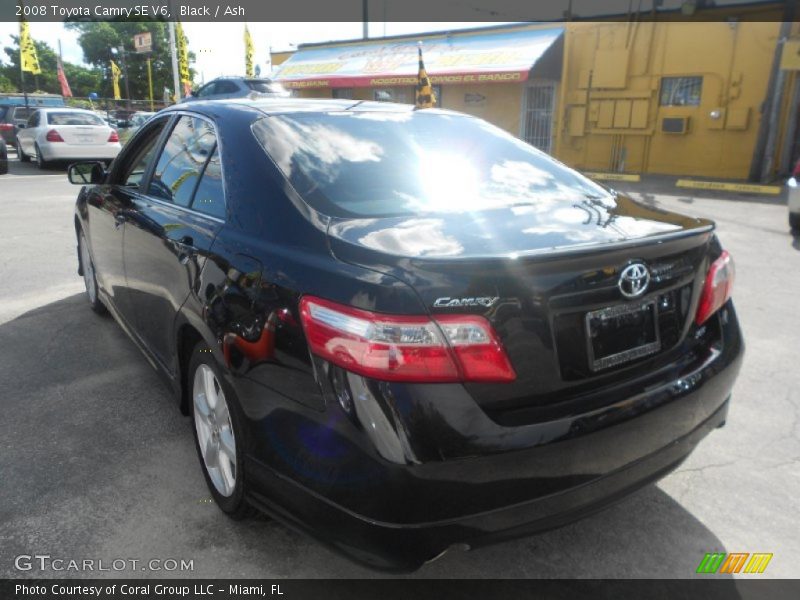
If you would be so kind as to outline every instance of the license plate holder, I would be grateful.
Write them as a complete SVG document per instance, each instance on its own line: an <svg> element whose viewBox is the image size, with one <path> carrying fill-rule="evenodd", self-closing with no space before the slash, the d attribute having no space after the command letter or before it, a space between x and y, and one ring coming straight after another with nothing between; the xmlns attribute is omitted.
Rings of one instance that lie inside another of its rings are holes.
<svg viewBox="0 0 800 600"><path fill-rule="evenodd" d="M655 299L641 303L618 305L586 313L585 328L589 365L593 372L620 365L657 352L662 348L659 331L657 307Z"/></svg>

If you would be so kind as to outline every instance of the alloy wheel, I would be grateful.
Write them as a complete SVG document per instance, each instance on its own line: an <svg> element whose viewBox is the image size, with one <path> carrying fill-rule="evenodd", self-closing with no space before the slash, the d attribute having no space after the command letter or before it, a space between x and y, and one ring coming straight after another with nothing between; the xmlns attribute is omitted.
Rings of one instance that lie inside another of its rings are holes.
<svg viewBox="0 0 800 600"><path fill-rule="evenodd" d="M206 470L217 491L223 496L228 497L233 494L236 484L236 444L229 410L222 387L213 371L208 365L200 364L195 372L193 387L194 419L198 443Z"/></svg>

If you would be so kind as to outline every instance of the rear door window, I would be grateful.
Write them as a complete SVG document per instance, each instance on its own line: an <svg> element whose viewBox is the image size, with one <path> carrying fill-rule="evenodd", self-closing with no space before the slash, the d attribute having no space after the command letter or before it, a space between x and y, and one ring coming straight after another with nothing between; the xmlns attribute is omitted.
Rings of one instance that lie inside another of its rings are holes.
<svg viewBox="0 0 800 600"><path fill-rule="evenodd" d="M198 117L184 115L180 117L169 135L159 158L149 186L148 194L187 208L191 203L192 197L206 163L211 155L216 144L216 138L212 123Z"/></svg>
<svg viewBox="0 0 800 600"><path fill-rule="evenodd" d="M193 209L221 219L225 217L225 201L219 152L219 148L217 146L205 167L197 187L191 207Z"/></svg>

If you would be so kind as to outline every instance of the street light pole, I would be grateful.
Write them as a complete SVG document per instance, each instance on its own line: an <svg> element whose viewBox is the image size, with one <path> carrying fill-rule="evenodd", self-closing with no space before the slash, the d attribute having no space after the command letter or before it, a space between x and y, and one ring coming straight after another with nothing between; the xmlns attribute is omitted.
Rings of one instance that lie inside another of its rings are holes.
<svg viewBox="0 0 800 600"><path fill-rule="evenodd" d="M125 56L126 52L125 53L124 45L120 45L118 50L121 58L123 73L125 80L126 99L126 103L128 111L132 110L131 109L131 97L129 83L129 79L126 60Z"/></svg>
<svg viewBox="0 0 800 600"><path fill-rule="evenodd" d="M180 99L179 90L179 75L175 31L175 21L169 21L168 24L169 38L169 42L173 75L174 95L175 103Z"/></svg>

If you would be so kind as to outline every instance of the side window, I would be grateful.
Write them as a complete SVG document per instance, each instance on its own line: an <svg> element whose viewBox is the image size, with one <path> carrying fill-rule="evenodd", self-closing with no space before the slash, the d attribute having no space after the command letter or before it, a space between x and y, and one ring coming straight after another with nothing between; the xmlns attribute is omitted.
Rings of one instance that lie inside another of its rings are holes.
<svg viewBox="0 0 800 600"><path fill-rule="evenodd" d="M39 118L40 112L38 111L34 111L30 116L28 120L27 125L28 128L37 127L39 123Z"/></svg>
<svg viewBox="0 0 800 600"><path fill-rule="evenodd" d="M169 119L161 119L152 124L144 134L138 148L135 152L125 159L119 180L120 185L138 188L149 166L152 162L154 157L159 137Z"/></svg>
<svg viewBox="0 0 800 600"><path fill-rule="evenodd" d="M699 106L701 98L703 76L691 76L689 77L663 77L661 81L660 100L660 106Z"/></svg>
<svg viewBox="0 0 800 600"><path fill-rule="evenodd" d="M207 164L197 187L191 207L192 209L220 218L225 218L225 202L219 151L217 146Z"/></svg>
<svg viewBox="0 0 800 600"><path fill-rule="evenodd" d="M239 90L238 86L234 83L230 81L221 81L216 83L216 94L226 94L235 93Z"/></svg>
<svg viewBox="0 0 800 600"><path fill-rule="evenodd" d="M203 168L216 143L213 127L208 121L195 117L181 116L169 136L159 159L148 190L149 194L185 207L189 206Z"/></svg>

